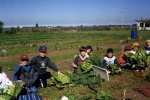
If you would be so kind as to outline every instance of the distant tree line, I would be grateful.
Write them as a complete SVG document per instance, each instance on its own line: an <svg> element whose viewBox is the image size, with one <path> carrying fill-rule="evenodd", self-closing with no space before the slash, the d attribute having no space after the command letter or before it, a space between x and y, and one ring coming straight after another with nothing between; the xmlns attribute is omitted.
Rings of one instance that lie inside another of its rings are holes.
<svg viewBox="0 0 150 100"><path fill-rule="evenodd" d="M112 30L114 31L123 30L127 30L136 29L136 24L130 25L124 25L123 29L122 26L123 25L100 25L86 26L80 25L82 26L70 26L66 27L62 26L50 27L42 26L44 27L39 26L37 22L35 26L36 27L13 27L5 29L5 31L3 31L3 27L4 23L0 21L0 33L11 34L21 33L30 32L36 32L34 33L39 32L59 32L72 31L72 32L79 31L108 31Z"/></svg>

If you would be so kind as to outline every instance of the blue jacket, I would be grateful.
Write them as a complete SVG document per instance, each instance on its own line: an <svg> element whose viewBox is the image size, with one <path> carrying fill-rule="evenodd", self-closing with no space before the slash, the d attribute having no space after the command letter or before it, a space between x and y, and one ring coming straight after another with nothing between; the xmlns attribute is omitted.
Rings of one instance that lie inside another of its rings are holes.
<svg viewBox="0 0 150 100"><path fill-rule="evenodd" d="M31 66L28 65L24 66L19 65L19 66L16 67L14 71L14 76L13 80L15 81L20 80L21 72L23 71L28 72L30 70Z"/></svg>

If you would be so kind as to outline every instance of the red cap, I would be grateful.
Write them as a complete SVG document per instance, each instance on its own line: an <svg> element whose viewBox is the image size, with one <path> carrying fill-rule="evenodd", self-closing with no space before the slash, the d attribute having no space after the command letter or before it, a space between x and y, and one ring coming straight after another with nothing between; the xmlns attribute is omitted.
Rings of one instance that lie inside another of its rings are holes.
<svg viewBox="0 0 150 100"><path fill-rule="evenodd" d="M20 60L23 61L28 61L28 55L24 54L23 53L20 57Z"/></svg>

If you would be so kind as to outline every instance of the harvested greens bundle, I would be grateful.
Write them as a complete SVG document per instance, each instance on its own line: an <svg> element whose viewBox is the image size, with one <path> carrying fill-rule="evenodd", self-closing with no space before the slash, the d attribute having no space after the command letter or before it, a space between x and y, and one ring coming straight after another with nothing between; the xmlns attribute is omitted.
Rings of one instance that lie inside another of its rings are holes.
<svg viewBox="0 0 150 100"><path fill-rule="evenodd" d="M118 68L117 64L110 64L108 67L108 69L111 73L113 75L119 73L119 66Z"/></svg>
<svg viewBox="0 0 150 100"><path fill-rule="evenodd" d="M23 83L17 82L12 83L15 85L15 89L13 86L8 86L8 88L0 90L0 100L16 100L17 95L19 94L21 90L23 85L21 84Z"/></svg>
<svg viewBox="0 0 150 100"><path fill-rule="evenodd" d="M91 64L99 67L102 67L103 58L102 60L101 57L97 55L93 55L89 57L89 59L91 62Z"/></svg>
<svg viewBox="0 0 150 100"><path fill-rule="evenodd" d="M71 84L72 82L72 73L68 71L64 71L66 72L62 72L59 76L57 72L53 72L52 76L53 76L52 78L52 82L57 86L55 87L61 88L65 86L67 84Z"/></svg>
<svg viewBox="0 0 150 100"><path fill-rule="evenodd" d="M84 62L80 64L79 64L77 73L75 74L73 74L73 82L76 84L80 85L80 84L84 85L88 85L90 87L95 87L100 86L100 77L95 75L93 71L93 65L90 60L88 60Z"/></svg>
<svg viewBox="0 0 150 100"><path fill-rule="evenodd" d="M150 56L146 54L146 50L144 49L138 49L136 53L135 54L129 53L127 56L132 63L133 64L140 67L150 66Z"/></svg>

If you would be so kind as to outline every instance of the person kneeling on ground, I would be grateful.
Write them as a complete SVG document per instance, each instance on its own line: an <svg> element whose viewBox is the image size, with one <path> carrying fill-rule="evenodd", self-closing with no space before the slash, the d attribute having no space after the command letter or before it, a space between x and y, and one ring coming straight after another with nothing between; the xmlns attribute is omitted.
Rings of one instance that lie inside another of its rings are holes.
<svg viewBox="0 0 150 100"><path fill-rule="evenodd" d="M103 61L103 67L109 70L111 75L118 74L122 73L121 72L120 64L118 62L116 58L113 54L113 49L112 48L108 48L107 51L107 55L104 56Z"/></svg>
<svg viewBox="0 0 150 100"><path fill-rule="evenodd" d="M83 46L79 48L79 50L80 54L75 57L73 64L74 72L72 73L77 73L77 68L79 64L85 62L87 59L86 53L87 51L86 47Z"/></svg>
<svg viewBox="0 0 150 100"><path fill-rule="evenodd" d="M46 71L47 67L47 66L52 69L58 73L58 75L62 73L58 70L58 69L46 55L47 51L47 47L45 46L40 46L39 49L39 55L33 58L30 63L29 65L31 66L35 66L34 67L36 71L37 72L38 72L37 86L41 85L39 86L44 87L48 86L47 85L47 79L49 79L50 81L51 73Z"/></svg>
<svg viewBox="0 0 150 100"><path fill-rule="evenodd" d="M29 65L28 66L28 62L29 60L28 55L24 54L20 55L20 65L17 66L14 71L14 79L13 77L14 81L21 82L23 85L21 92L17 95L19 96L20 95L25 95L29 92L31 91L28 91L29 89L33 87L37 78L37 74L38 75L35 71L34 73L34 69Z"/></svg>
<svg viewBox="0 0 150 100"><path fill-rule="evenodd" d="M123 53L120 54L119 61L121 68L129 69L133 69L132 68L131 62L127 56L130 52L131 48L130 46L126 46Z"/></svg>

